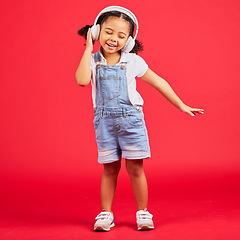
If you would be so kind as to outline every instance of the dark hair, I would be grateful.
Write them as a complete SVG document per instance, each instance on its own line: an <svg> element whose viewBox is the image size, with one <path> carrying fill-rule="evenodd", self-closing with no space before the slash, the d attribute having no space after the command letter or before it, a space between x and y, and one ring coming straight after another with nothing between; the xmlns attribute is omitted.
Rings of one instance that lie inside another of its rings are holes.
<svg viewBox="0 0 240 240"><path fill-rule="evenodd" d="M98 18L97 23L101 25L111 16L122 18L130 23L130 33L129 35L133 37L133 35L135 27L133 20L127 15L118 11L112 11L104 13ZM143 51L143 45L141 41L135 40L135 44L133 48L130 52L131 53L136 53L136 54L141 51ZM79 30L78 29L78 34L86 39L87 39L87 35L88 29L92 27L92 25L87 25ZM94 45L94 40L93 43Z"/></svg>

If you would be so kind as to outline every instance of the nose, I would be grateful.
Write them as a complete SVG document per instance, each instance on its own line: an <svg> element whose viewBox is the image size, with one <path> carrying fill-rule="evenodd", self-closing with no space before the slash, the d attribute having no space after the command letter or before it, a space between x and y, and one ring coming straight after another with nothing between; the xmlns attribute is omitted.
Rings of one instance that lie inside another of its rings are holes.
<svg viewBox="0 0 240 240"><path fill-rule="evenodd" d="M116 40L112 38L109 40L114 43L116 42Z"/></svg>
<svg viewBox="0 0 240 240"><path fill-rule="evenodd" d="M113 42L116 42L116 36L111 36L110 40Z"/></svg>

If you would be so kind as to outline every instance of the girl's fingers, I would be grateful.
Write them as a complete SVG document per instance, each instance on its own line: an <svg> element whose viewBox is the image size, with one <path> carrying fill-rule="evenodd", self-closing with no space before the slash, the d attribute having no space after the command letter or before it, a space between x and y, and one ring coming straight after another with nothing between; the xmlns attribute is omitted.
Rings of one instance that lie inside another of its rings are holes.
<svg viewBox="0 0 240 240"><path fill-rule="evenodd" d="M89 39L92 39L91 30L91 28L89 28L88 31L88 35Z"/></svg>
<svg viewBox="0 0 240 240"><path fill-rule="evenodd" d="M90 35L90 29L89 27L87 34L87 38L89 39Z"/></svg>
<svg viewBox="0 0 240 240"><path fill-rule="evenodd" d="M195 112L196 113L204 114L204 110L202 109L191 109L191 115L194 116L195 116Z"/></svg>
<svg viewBox="0 0 240 240"><path fill-rule="evenodd" d="M204 114L204 110L202 109L195 109L194 111L199 113Z"/></svg>
<svg viewBox="0 0 240 240"><path fill-rule="evenodd" d="M182 110L183 112L187 113L192 116L195 116L196 113L203 114L204 114L204 109L192 108L186 105L185 106Z"/></svg>
<svg viewBox="0 0 240 240"><path fill-rule="evenodd" d="M191 116L195 116L195 114L194 113L190 111L189 113Z"/></svg>
<svg viewBox="0 0 240 240"><path fill-rule="evenodd" d="M93 50L93 43L91 34L91 30L89 27L87 34L86 44L86 48L90 48L92 52Z"/></svg>

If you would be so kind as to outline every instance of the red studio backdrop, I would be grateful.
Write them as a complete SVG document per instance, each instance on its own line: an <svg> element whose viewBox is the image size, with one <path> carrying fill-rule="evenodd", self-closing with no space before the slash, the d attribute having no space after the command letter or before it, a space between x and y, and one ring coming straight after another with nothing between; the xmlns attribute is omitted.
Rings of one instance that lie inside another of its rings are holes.
<svg viewBox="0 0 240 240"><path fill-rule="evenodd" d="M10 0L1 2L1 51L0 122L1 126L0 137L0 186L2 209L17 209L18 204L23 204L29 199L47 204L47 199L60 196L65 199L77 192L80 199L90 200L92 195L97 198L91 200L99 210L99 189L102 167L97 161L97 149L92 121L93 115L91 93L91 85L84 87L78 86L75 79L75 73L84 50L84 39L77 34L78 30L85 25L93 23L98 13L105 7L109 6L109 2L101 0L93 2L75 0L65 1L52 0L22 1ZM240 81L240 2L236 0L208 0L194 1L190 0L111 1L111 5L120 5L133 11L139 20L139 33L137 39L143 42L144 51L138 54L143 57L151 69L168 81L180 98L188 105L205 109L205 114L192 117L177 110L159 93L140 79L137 79L137 88L143 97L145 118L149 134L152 157L145 161L146 174L149 182L150 196L162 198L166 194L171 195L175 191L201 190L211 192L215 189L237 195L239 190L240 149L239 145L240 127L239 95ZM124 190L125 181L130 185L129 180L123 165L119 182L119 196ZM95 43L94 52L98 50L99 44ZM18 203L12 200L18 198Z"/></svg>

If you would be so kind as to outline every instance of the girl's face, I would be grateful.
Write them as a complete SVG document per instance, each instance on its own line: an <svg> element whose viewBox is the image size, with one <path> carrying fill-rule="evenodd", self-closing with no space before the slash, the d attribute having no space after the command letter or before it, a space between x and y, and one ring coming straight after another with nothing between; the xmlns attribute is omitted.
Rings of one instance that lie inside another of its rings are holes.
<svg viewBox="0 0 240 240"><path fill-rule="evenodd" d="M101 26L101 28L99 40L104 52L109 54L118 52L118 51L124 47L129 36L130 27L130 23L127 21L121 18L110 16Z"/></svg>

